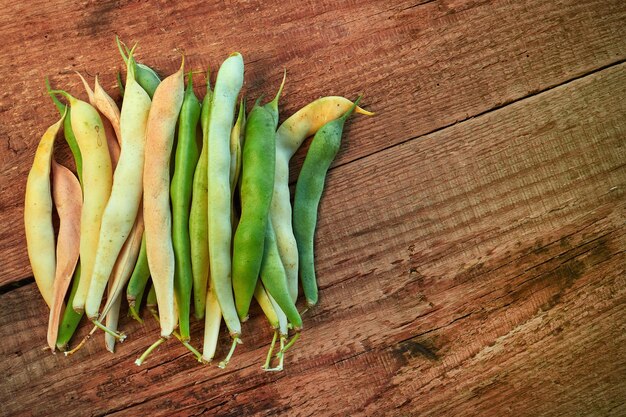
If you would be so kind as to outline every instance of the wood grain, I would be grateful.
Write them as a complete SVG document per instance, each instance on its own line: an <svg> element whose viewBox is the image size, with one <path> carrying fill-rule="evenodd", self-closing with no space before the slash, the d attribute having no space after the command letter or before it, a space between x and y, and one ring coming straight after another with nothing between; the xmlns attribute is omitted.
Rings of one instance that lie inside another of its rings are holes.
<svg viewBox="0 0 626 417"><path fill-rule="evenodd" d="M140 41L137 57L166 75L179 67L178 47L184 51L191 68L214 70L231 51L240 49L246 61L246 93L252 100L262 93L274 94L285 67L288 71L288 80L282 104L282 119L318 96L336 94L352 97L363 91L365 105L378 113L377 117L355 123L335 164L341 165L476 116L626 59L626 4L619 0L554 1L530 0L520 2L465 0L370 2L357 1L273 2L140 2L107 0L99 2L5 2L0 20L0 34L8 55L0 64L3 86L0 98L0 176L0 207L4 221L0 233L1 286L31 276L21 224L25 180L39 136L58 117L43 88L43 78L49 74L54 85L77 93L82 92L75 69L91 77L98 73L105 87L116 97L114 75L122 66L114 46L114 33L128 42ZM294 172L299 166L307 146L295 157ZM59 150L62 162L69 161L67 150Z"/></svg>
<svg viewBox="0 0 626 417"><path fill-rule="evenodd" d="M145 367L137 368L131 362L157 334L156 324L147 321L145 327L123 320L130 337L113 356L106 353L101 342L92 342L70 359L40 351L45 342L46 310L32 283L0 296L0 372L8 381L0 385L0 400L7 415L47 415L51 409L62 415L285 415L411 415L620 416L626 413L626 364L624 357L626 310L626 162L626 64L620 63L452 126L338 166L330 172L321 208L317 240L317 264L321 289L319 306L306 314L304 336L289 355L285 373L265 374L259 368L271 334L256 308L235 360L226 371L197 365L181 346L172 342L157 351ZM351 138L365 122L354 118L347 136ZM191 337L199 341L202 327L195 322ZM219 356L224 356L227 340L223 331Z"/></svg>

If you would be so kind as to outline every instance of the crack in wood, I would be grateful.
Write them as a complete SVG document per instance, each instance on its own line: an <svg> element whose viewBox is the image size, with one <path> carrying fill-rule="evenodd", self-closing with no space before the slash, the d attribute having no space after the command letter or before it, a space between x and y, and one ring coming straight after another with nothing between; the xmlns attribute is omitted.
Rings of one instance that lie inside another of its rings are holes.
<svg viewBox="0 0 626 417"><path fill-rule="evenodd" d="M351 164L362 159L368 159L374 157L377 153L401 146L409 142L422 139L431 135L467 122L471 120L491 114L509 106L549 92L552 90L567 86L567 85L594 74L626 63L626 58L622 57L610 63L567 79L567 80L527 94L514 99L509 100L485 110L466 117L423 133L395 143L387 147L383 147L373 154L363 155L345 162L334 164L329 168L329 172L332 170L344 165Z"/></svg>

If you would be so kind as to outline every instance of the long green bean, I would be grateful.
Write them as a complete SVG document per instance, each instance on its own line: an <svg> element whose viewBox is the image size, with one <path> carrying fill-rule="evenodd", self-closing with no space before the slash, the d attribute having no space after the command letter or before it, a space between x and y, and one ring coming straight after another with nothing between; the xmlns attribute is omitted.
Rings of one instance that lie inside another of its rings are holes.
<svg viewBox="0 0 626 417"><path fill-rule="evenodd" d="M274 183L275 149L275 133L278 121L278 101L284 85L285 77L273 101L264 106L255 103L246 123L245 143L243 149L241 190L240 194L241 202L241 217L234 237L233 254L233 287L238 315L243 322L247 319L249 307L254 293L261 266L267 221L271 202Z"/></svg>
<svg viewBox="0 0 626 417"><path fill-rule="evenodd" d="M175 272L174 281L179 317L179 329L184 342L190 339L189 322L193 274L191 264L191 254L189 228L189 214L191 202L194 171L198 160L199 153L196 136L201 107L193 91L192 71L188 75L188 82L179 116L177 145L175 155L174 173L171 184L172 224L172 240L175 258Z"/></svg>
<svg viewBox="0 0 626 417"><path fill-rule="evenodd" d="M204 319L209 275L208 221L207 217L208 207L207 189L208 183L208 127L209 123L212 93L209 74L207 73L206 93L201 106L202 148L195 171L193 181L192 199L189 218L189 225L191 260L193 279L194 314L197 319Z"/></svg>
<svg viewBox="0 0 626 417"><path fill-rule="evenodd" d="M318 299L318 291L314 266L314 234L317 221L318 208L324 186L326 174L340 147L343 128L346 120L353 112L360 100L360 96L350 109L342 116L325 124L316 134L310 146L297 181L293 209L293 227L298 249L300 268L300 275L304 293L308 306L316 305Z"/></svg>

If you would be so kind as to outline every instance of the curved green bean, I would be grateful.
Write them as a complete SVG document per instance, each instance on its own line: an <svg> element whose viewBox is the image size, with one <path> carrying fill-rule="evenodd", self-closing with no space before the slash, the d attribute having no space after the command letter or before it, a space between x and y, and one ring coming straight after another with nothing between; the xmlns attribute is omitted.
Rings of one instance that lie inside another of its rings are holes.
<svg viewBox="0 0 626 417"><path fill-rule="evenodd" d="M75 136L71 124L71 108L60 102L51 88L47 77L45 81L47 91L58 110L61 116L66 113L63 123L63 130L65 139L74 158L77 174L82 188L82 156Z"/></svg>
<svg viewBox="0 0 626 417"><path fill-rule="evenodd" d="M295 113L282 123L276 133L276 150L275 179L273 195L270 211L279 251L286 273L291 296L294 303L297 297L298 289L298 260L297 245L293 232L289 185L289 162L291 158L306 138L315 134L324 124L341 116L354 104L346 98L335 96L318 98ZM355 112L367 115L374 115L372 113L357 107Z"/></svg>
<svg viewBox="0 0 626 417"><path fill-rule="evenodd" d="M346 120L353 112L361 98L360 96L346 113L339 118L327 123L318 130L312 141L299 175L296 186L293 209L293 227L298 249L300 276L307 305L312 306L318 302L318 290L316 280L314 264L314 236L317 220L318 208L324 186L326 174L340 147L343 128Z"/></svg>
<svg viewBox="0 0 626 417"><path fill-rule="evenodd" d="M147 148L151 151L146 153L143 171L144 219L147 253L153 284L156 289L161 327L161 336L168 338L173 332L178 320L175 306L174 285L175 258L171 238L170 175L171 159L176 127L184 95L184 56L179 70L165 79L156 90L149 114L145 135Z"/></svg>
<svg viewBox="0 0 626 417"><path fill-rule="evenodd" d="M276 238L272 224L272 219L268 216L261 269L261 279L265 288L269 294L284 313L296 332L299 332L302 328L302 320L298 311L290 295L285 270L282 264L276 241Z"/></svg>

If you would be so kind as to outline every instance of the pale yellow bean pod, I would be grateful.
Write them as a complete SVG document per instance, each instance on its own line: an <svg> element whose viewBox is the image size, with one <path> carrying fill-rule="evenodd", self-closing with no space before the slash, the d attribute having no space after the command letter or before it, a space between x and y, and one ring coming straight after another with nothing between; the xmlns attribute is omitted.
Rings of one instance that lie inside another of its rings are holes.
<svg viewBox="0 0 626 417"><path fill-rule="evenodd" d="M104 292L116 262L124 244L127 240L135 223L142 197L143 187L143 169L145 156L146 132L151 101L148 95L135 80L133 74L129 70L120 121L121 125L122 147L117 167L114 174L111 193L102 218L102 223L92 278L86 302L85 311L89 319L96 319Z"/></svg>
<svg viewBox="0 0 626 417"><path fill-rule="evenodd" d="M26 186L24 213L25 231L28 253L34 277L39 290L49 307L53 305L53 285L56 267L55 244L54 230L52 220L52 201L50 179L51 164L54 144L55 139L63 122L63 118L48 128L42 137L35 154L33 165L29 173Z"/></svg>
<svg viewBox="0 0 626 417"><path fill-rule="evenodd" d="M92 277L101 225L102 217L111 192L112 182L112 164L103 123L96 109L89 104L68 95L71 108L71 121L73 130L83 158L83 187L84 191L83 206L81 217L81 231L80 254L82 273L78 288L73 303L73 308L77 311L83 311Z"/></svg>

